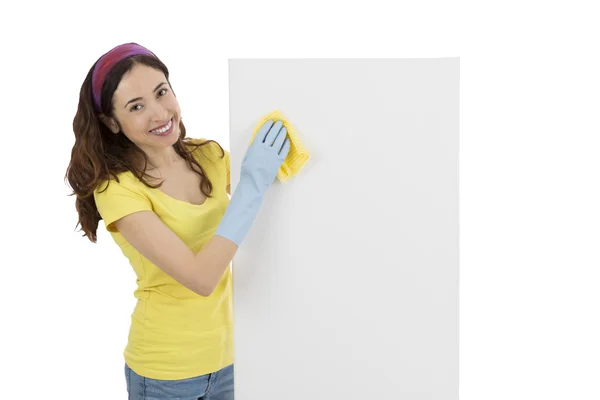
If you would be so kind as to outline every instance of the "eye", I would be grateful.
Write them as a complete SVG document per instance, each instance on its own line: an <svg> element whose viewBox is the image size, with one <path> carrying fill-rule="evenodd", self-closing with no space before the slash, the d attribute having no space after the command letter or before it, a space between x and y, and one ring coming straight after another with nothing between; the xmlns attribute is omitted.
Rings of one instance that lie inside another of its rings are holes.
<svg viewBox="0 0 600 400"><path fill-rule="evenodd" d="M136 104L130 108L130 111L137 111L140 109L135 107L141 106L141 104ZM164 93L163 95L159 95L159 97L162 97L167 94L168 90L169 89L164 88L159 91L159 93L160 93L164 91Z"/></svg>

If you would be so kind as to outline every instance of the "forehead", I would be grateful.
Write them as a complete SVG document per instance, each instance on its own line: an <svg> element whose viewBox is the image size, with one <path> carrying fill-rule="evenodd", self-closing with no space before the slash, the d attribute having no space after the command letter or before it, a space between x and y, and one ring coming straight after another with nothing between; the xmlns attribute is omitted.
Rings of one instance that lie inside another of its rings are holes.
<svg viewBox="0 0 600 400"><path fill-rule="evenodd" d="M137 64L131 70L124 74L115 91L114 96L116 101L127 101L132 98L137 97L144 97L151 94L156 86L161 82L167 82L166 78L162 71L149 67L145 65Z"/></svg>

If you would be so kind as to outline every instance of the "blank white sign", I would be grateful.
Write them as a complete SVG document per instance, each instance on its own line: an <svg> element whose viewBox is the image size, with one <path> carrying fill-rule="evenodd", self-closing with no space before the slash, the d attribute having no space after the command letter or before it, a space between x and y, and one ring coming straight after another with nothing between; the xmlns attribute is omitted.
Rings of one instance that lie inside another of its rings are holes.
<svg viewBox="0 0 600 400"><path fill-rule="evenodd" d="M459 58L433 59L231 59L229 64L232 191L238 186L240 166L256 123L269 112L279 108L296 129L312 157L300 174L284 184L276 182L269 190L251 231L234 259L235 377L236 400L364 399L458 400L458 303L459 249L458 200L459 90Z"/></svg>

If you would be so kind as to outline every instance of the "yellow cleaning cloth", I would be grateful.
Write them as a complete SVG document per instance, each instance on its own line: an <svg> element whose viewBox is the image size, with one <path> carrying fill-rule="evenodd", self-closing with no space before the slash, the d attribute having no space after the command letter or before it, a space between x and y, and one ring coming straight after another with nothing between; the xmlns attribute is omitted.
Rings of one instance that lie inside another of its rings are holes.
<svg viewBox="0 0 600 400"><path fill-rule="evenodd" d="M287 130L287 134L289 137L291 147L289 153L278 171L277 176L280 182L284 183L293 176L297 175L307 161L309 160L310 156L301 142L295 129L291 124L284 116L280 110L276 110L263 117L261 121L257 124L250 141L250 145L252 143L262 125L269 120L275 122L278 120L282 121L283 125Z"/></svg>

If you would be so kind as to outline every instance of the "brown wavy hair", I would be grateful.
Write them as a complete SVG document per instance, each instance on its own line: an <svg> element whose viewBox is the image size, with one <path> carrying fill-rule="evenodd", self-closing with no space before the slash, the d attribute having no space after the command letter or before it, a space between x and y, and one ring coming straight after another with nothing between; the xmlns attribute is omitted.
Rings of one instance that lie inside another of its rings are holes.
<svg viewBox="0 0 600 400"><path fill-rule="evenodd" d="M71 154L71 159L66 172L65 177L73 191L69 196L76 195L75 207L79 216L75 229L81 224L82 237L87 236L91 242L97 243L97 228L101 217L96 206L93 193L99 184L112 178L119 182L118 174L129 171L148 187L159 188L163 182L153 185L145 179L151 175L146 174L148 159L147 155L121 132L114 135L99 118L93 104L91 80L96 61L89 71L80 89L79 101L73 124L75 139ZM101 90L101 109L103 114L116 120L114 114L113 95L123 76L137 64L142 64L163 72L171 89L168 67L157 58L145 55L136 55L120 61L108 74ZM223 148L216 141L208 140L186 139L186 128L180 120L180 136L173 146L178 155L185 159L190 168L201 177L200 189L207 197L211 197L213 187L203 168L193 155L193 151L212 142L218 145L224 158ZM143 160L144 168L139 170L133 160Z"/></svg>

